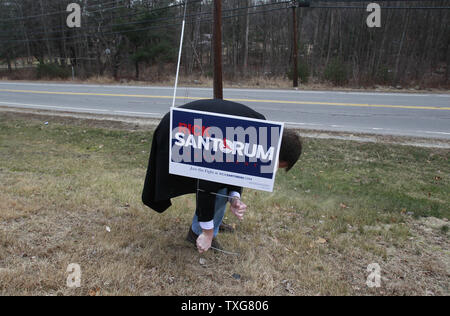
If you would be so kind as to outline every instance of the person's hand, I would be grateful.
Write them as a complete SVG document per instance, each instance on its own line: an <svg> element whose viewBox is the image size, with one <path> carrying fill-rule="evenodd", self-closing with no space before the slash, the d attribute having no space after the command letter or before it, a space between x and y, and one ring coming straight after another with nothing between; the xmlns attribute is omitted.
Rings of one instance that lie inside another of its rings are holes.
<svg viewBox="0 0 450 316"><path fill-rule="evenodd" d="M234 215L240 220L243 220L244 215L247 209L247 206L238 198L233 198L233 199L231 203L231 210Z"/></svg>
<svg viewBox="0 0 450 316"><path fill-rule="evenodd" d="M214 235L214 230L210 230L212 231L203 231L203 232L198 238L196 243L197 245L198 250L200 254L205 252L209 250L211 248L212 242Z"/></svg>

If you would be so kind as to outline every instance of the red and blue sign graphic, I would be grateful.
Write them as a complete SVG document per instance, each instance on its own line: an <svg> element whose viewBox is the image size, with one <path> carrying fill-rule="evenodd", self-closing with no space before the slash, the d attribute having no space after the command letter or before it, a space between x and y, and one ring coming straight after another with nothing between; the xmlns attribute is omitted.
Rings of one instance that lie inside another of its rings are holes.
<svg viewBox="0 0 450 316"><path fill-rule="evenodd" d="M176 108L171 108L171 132L170 139L169 172L177 175L266 191L273 191L273 185L278 164L278 159L284 125L280 123L234 116Z"/></svg>

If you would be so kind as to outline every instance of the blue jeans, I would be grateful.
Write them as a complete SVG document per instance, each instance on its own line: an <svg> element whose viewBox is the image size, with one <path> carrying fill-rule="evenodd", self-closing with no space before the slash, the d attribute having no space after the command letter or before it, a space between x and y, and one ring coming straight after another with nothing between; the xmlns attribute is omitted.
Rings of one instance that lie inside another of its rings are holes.
<svg viewBox="0 0 450 316"><path fill-rule="evenodd" d="M228 200L227 195L229 191L225 188L216 193L225 196L221 196L217 195L216 197L214 215L214 237L218 236L220 226L223 220L226 210ZM194 233L198 235L202 234L203 230L200 226L197 215L194 215L192 225L192 229Z"/></svg>

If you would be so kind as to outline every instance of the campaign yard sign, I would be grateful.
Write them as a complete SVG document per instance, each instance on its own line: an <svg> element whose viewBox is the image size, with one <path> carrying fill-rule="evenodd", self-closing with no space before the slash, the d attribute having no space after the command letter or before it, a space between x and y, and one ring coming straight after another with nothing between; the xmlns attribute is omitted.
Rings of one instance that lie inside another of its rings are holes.
<svg viewBox="0 0 450 316"><path fill-rule="evenodd" d="M284 124L275 122L221 114L176 108L172 108L170 113L171 123L169 151L169 173L176 175L194 178L237 186L272 192L278 165L278 160L283 132Z"/></svg>

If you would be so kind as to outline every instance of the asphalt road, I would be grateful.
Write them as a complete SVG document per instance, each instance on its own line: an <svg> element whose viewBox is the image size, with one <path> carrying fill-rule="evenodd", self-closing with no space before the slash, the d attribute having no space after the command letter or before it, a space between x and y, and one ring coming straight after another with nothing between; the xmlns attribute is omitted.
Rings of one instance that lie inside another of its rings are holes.
<svg viewBox="0 0 450 316"><path fill-rule="evenodd" d="M269 120L280 121L305 129L348 132L450 139L450 94L420 94L398 93L354 92L283 90L225 89L224 94L225 99L243 103L264 114ZM102 114L145 117L162 117L169 109L172 103L173 87L148 87L93 85L0 82L0 106ZM212 88L182 88L178 89L176 105L180 105L199 99L212 97Z"/></svg>

